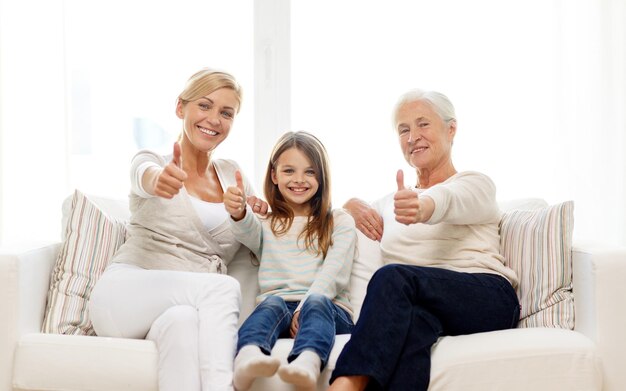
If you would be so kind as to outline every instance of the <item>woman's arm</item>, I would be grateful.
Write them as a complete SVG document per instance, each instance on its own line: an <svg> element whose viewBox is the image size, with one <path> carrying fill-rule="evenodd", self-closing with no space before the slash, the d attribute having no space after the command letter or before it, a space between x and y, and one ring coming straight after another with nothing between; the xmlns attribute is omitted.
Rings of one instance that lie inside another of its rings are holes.
<svg viewBox="0 0 626 391"><path fill-rule="evenodd" d="M464 172L456 175L453 180L432 187L421 193L422 197L430 197L434 203L434 209L432 215L425 223L430 224L436 224L442 222L450 224L481 224L492 223L500 218L500 213L496 199L496 189L494 184L488 176L477 172Z"/></svg>
<svg viewBox="0 0 626 391"><path fill-rule="evenodd" d="M380 241L382 237L384 228L383 220L379 213L371 206L367 203L357 198L352 198L345 203L343 207L347 213L353 217L355 223L355 227L361 231L366 236L372 240Z"/></svg>
<svg viewBox="0 0 626 391"><path fill-rule="evenodd" d="M156 196L170 199L178 193L182 187L187 175L180 167L180 146L175 142L173 150L173 159L168 163L160 156L150 151L141 151L136 154L131 163L131 191L135 194L143 198L148 198Z"/></svg>

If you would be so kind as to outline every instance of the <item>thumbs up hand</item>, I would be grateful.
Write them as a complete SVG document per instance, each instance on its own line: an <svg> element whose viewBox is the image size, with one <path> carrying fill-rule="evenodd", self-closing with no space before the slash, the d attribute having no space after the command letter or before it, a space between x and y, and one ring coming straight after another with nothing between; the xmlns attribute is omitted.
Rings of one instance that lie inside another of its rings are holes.
<svg viewBox="0 0 626 391"><path fill-rule="evenodd" d="M172 161L162 169L156 179L154 186L154 194L161 197L169 199L173 198L177 194L183 186L184 182L187 178L187 174L182 170L182 157L181 148L178 143L174 143Z"/></svg>
<svg viewBox="0 0 626 391"><path fill-rule="evenodd" d="M396 221L406 225L412 224L425 221L422 211L420 199L416 191L414 191L405 187L404 182L403 170L398 170L396 178L398 189L394 197L394 212Z"/></svg>
<svg viewBox="0 0 626 391"><path fill-rule="evenodd" d="M245 216L246 210L246 197L241 173L237 170L235 173L236 186L232 186L228 187L223 196L223 199L226 210L235 221L239 221Z"/></svg>

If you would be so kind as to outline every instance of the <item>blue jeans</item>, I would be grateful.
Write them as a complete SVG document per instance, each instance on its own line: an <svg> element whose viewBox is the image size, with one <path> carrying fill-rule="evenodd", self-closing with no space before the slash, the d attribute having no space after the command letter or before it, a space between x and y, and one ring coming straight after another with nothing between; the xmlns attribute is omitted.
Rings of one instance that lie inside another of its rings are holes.
<svg viewBox="0 0 626 391"><path fill-rule="evenodd" d="M323 369L327 363L330 352L333 346L336 334L349 334L354 326L350 314L323 295L312 294L305 301L300 311L299 319L299 329L294 341L293 347L288 358L289 363L305 350L312 350L320 357ZM239 329L237 352L245 345L257 345L265 354L270 354L273 347L279 337L289 337L289 330L294 312L300 302L287 302L277 296L269 296L259 304Z"/></svg>
<svg viewBox="0 0 626 391"><path fill-rule="evenodd" d="M366 390L427 390L430 378L430 349L440 336L467 334L514 328L519 320L520 307L515 290L505 278L494 274L456 272L437 268L392 264L383 267L375 273L369 283L359 319L348 342L340 354L330 382L339 376L362 375L371 378Z"/></svg>

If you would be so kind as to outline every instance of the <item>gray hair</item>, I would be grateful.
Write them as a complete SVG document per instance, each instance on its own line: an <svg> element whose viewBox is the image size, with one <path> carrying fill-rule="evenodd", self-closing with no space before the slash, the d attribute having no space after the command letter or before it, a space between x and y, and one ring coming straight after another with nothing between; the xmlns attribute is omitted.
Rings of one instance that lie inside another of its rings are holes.
<svg viewBox="0 0 626 391"><path fill-rule="evenodd" d="M455 109L448 97L441 93L434 91L427 91L419 89L412 89L400 96L394 107L392 115L392 127L395 128L397 115L400 108L406 103L418 101L424 101L430 104L434 110L441 118L445 122L456 121Z"/></svg>

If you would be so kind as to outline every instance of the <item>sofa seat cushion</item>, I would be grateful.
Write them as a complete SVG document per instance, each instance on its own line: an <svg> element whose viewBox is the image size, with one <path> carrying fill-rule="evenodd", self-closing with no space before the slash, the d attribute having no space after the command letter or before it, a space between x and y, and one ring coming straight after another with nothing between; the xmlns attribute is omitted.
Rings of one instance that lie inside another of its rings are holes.
<svg viewBox="0 0 626 391"><path fill-rule="evenodd" d="M546 328L525 328L462 336L441 338L433 348L430 391L547 390L600 390L602 383L601 367L592 341L580 333L569 330ZM157 353L155 345L150 341L99 337L44 334L27 334L20 340L16 352L14 372L14 386L16 391L50 389L63 391L94 390L157 390ZM338 335L328 363L318 382L318 390L325 390L341 349L349 339L349 335ZM251 391L290 390L276 375L270 378L260 378L255 381ZM279 339L271 353L285 362L294 341L290 339Z"/></svg>
<svg viewBox="0 0 626 391"><path fill-rule="evenodd" d="M595 344L583 334L571 330L548 328L525 328L453 337L442 337L433 348L432 355L431 380L429 391L526 391L530 390L541 391L578 390L583 391L602 390L602 375L599 359L595 352ZM322 373L318 382L318 390L326 389L337 359L344 345L349 339L349 335L338 335L331 353L328 365ZM270 378L262 378L255 380L251 391L261 391L287 389L276 374ZM285 362L294 342L289 339L279 339L271 353Z"/></svg>
<svg viewBox="0 0 626 391"><path fill-rule="evenodd" d="M505 390L509 391L546 390L602 390L602 373L600 360L596 352L595 344L583 334L571 330L548 328L520 328L516 329L462 336L441 338L433 349L430 391L472 391Z"/></svg>
<svg viewBox="0 0 626 391"><path fill-rule="evenodd" d="M157 391L157 350L153 341L127 339L51 334L26 334L19 340L15 354L13 383L15 391L36 390L83 391L87 390L100 391L123 390L152 390Z"/></svg>

